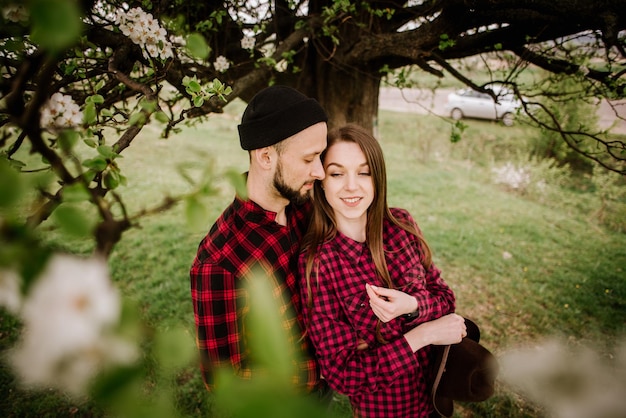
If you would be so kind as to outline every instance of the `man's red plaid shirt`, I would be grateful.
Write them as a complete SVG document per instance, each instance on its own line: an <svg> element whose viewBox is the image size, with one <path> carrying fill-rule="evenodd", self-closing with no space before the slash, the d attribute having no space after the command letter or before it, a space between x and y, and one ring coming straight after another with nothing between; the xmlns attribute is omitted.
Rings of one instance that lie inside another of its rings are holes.
<svg viewBox="0 0 626 418"><path fill-rule="evenodd" d="M287 207L287 225L283 226L275 222L276 213L267 211L252 201L245 201L235 198L234 202L223 212L199 246L197 254L190 271L191 291L203 379L210 389L213 385L212 369L225 365L232 367L237 375L246 378L254 376L254 365L250 363L250 354L247 342L245 319L249 309L248 297L245 287L246 278L254 267L262 265L272 283L274 295L282 313L283 326L292 336L291 343L299 362L296 366L298 373L294 378L294 383L311 391L320 377L315 361L310 353L307 341L301 338L303 326L301 312L300 296L296 279L297 263L300 241L306 225L306 208L291 205Z"/></svg>

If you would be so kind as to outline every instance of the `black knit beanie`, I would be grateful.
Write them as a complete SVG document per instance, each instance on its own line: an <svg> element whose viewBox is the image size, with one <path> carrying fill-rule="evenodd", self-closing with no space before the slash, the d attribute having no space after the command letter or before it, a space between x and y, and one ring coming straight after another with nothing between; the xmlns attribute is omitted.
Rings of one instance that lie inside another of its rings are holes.
<svg viewBox="0 0 626 418"><path fill-rule="evenodd" d="M327 122L328 118L324 110L315 99L309 98L291 87L276 85L264 89L255 95L249 103L243 114L241 123L238 127L241 146L244 150L254 150L275 144L319 122Z"/></svg>

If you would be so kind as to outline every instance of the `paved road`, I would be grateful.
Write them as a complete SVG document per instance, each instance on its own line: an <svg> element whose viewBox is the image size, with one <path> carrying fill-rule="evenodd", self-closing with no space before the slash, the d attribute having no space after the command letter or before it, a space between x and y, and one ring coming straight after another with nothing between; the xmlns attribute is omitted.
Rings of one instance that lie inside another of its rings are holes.
<svg viewBox="0 0 626 418"><path fill-rule="evenodd" d="M431 112L437 115L447 116L445 114L444 107L447 95L454 90L448 89L438 89L434 93L430 90L389 88L385 87L380 89L379 104L381 109L403 112L408 112L420 114L426 114ZM608 102L604 101L600 104L599 111L600 118L599 124L602 128L606 128L615 122L616 126L612 132L626 134L626 100L617 102L614 102L612 107ZM616 117L616 112L621 118Z"/></svg>

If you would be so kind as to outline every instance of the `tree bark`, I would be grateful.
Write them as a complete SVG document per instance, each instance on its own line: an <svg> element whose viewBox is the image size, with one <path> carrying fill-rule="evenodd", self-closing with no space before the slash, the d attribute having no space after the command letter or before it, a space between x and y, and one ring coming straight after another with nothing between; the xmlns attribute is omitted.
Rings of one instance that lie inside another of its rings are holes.
<svg viewBox="0 0 626 418"><path fill-rule="evenodd" d="M328 124L330 129L349 123L356 123L372 132L375 125L378 111L378 99L381 78L364 72L355 72L350 74L338 70L328 64L319 67L319 80L325 80L317 85L318 99L330 118Z"/></svg>

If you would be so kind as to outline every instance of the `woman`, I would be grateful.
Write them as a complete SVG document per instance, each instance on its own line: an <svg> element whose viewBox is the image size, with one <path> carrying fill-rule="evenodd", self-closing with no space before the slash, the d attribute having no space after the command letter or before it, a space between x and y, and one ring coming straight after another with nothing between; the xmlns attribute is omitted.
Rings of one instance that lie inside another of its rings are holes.
<svg viewBox="0 0 626 418"><path fill-rule="evenodd" d="M431 261L430 250L415 222L407 211L388 207L385 164L382 150L376 139L357 125L347 125L329 133L327 150L321 155L326 177L315 184L311 224L302 244L299 266L304 315L308 333L315 347L322 373L332 388L348 396L356 417L428 417L433 410L430 392L431 372L429 368L430 346L459 343L466 333L463 318L454 314L455 300L453 292L440 277L440 272Z"/></svg>

